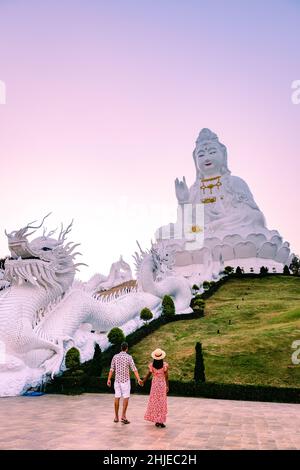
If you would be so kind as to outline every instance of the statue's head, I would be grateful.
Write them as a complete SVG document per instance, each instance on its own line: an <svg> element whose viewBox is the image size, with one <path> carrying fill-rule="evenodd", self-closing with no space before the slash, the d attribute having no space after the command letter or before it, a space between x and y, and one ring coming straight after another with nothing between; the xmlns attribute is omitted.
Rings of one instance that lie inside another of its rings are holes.
<svg viewBox="0 0 300 470"><path fill-rule="evenodd" d="M193 155L198 178L203 178L218 175L230 174L227 164L227 149L223 144L219 142L217 135L205 127L201 131L196 141L196 146Z"/></svg>

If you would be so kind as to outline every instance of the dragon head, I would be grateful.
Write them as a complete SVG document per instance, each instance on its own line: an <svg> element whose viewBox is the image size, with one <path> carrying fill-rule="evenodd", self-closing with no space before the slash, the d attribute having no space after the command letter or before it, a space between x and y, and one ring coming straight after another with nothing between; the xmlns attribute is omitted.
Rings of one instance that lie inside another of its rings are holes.
<svg viewBox="0 0 300 470"><path fill-rule="evenodd" d="M169 245L166 242L162 241L161 242L154 244L152 242L152 246L150 252L152 256L154 270L156 273L156 280L161 280L172 273L175 260L175 250Z"/></svg>
<svg viewBox="0 0 300 470"><path fill-rule="evenodd" d="M63 292L71 285L74 279L76 269L81 263L74 264L74 257L81 253L73 253L74 249L79 245L71 242L66 244L66 239L72 228L73 221L68 225L66 229L62 226L58 238L54 238L55 230L47 232L45 227L42 235L29 241L28 237L41 228L45 220L50 214L49 214L42 219L41 224L33 225L37 222L31 222L21 229L9 233L5 232L8 239L8 245L11 255L11 257L5 261L5 278L11 285L27 283L47 289L56 288Z"/></svg>
<svg viewBox="0 0 300 470"><path fill-rule="evenodd" d="M137 243L140 250L140 253L135 252L134 257L136 268L137 278L139 282L140 276L141 266L145 260L151 264L153 275L153 279L158 282L162 280L168 276L172 274L175 261L175 254L176 252L174 248L163 241L153 244L151 241L151 249L144 251L140 246L138 242Z"/></svg>

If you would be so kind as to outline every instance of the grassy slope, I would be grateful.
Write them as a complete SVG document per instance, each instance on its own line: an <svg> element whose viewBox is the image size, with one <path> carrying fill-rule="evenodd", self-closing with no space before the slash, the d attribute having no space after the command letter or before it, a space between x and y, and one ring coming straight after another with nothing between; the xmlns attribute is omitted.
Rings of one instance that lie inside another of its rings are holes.
<svg viewBox="0 0 300 470"><path fill-rule="evenodd" d="M233 279L220 288L217 293L206 302L206 316L201 319L176 322L164 326L132 348L130 352L134 357L141 375L145 374L151 351L158 347L166 350L170 368L170 378L184 380L189 380L193 378L195 342L201 341L203 346L207 380L223 383L257 384L300 387L300 365L294 367L291 362L291 345L293 341L300 338L300 278L280 276L257 279ZM220 334L216 333L219 328Z"/></svg>

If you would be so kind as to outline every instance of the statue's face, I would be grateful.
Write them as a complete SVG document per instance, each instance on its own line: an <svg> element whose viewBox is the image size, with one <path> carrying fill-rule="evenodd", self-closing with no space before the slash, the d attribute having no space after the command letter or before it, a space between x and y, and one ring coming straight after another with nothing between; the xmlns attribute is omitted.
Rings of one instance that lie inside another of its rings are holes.
<svg viewBox="0 0 300 470"><path fill-rule="evenodd" d="M196 163L198 168L203 175L215 175L220 174L224 158L222 151L219 145L216 143L210 142L212 143L206 143L199 145L196 149Z"/></svg>

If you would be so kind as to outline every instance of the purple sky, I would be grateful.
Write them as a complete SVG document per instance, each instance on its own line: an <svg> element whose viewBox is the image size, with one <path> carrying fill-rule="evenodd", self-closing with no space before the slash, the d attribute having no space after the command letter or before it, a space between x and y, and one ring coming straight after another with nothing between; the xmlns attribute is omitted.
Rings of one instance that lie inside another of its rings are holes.
<svg viewBox="0 0 300 470"><path fill-rule="evenodd" d="M52 211L49 229L75 218L72 240L82 242L82 260L90 265L80 271L83 279L96 272L106 273L110 265L122 253L130 263L137 238L143 246L148 246L156 228L170 221L176 210L174 179L185 175L190 185L195 179L192 153L199 130L203 127L210 127L227 147L229 166L233 174L246 180L271 229L277 229L296 252L300 253L299 186L300 161L299 148L300 105L291 104L291 83L300 78L299 44L300 40L300 2L296 0L268 1L119 0L105 1L96 0L0 1L0 79L7 84L7 103L0 106L0 149L1 193L0 256L8 252L4 229L11 231Z"/></svg>

